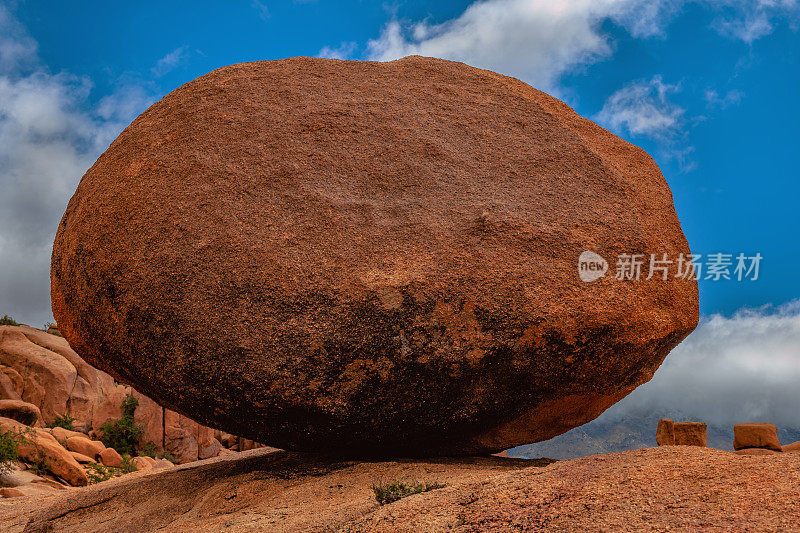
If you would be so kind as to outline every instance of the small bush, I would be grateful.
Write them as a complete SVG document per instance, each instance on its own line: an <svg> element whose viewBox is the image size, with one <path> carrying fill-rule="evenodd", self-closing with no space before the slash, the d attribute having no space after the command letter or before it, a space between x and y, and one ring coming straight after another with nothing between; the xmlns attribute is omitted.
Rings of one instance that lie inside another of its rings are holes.
<svg viewBox="0 0 800 533"><path fill-rule="evenodd" d="M44 325L43 330L47 332L49 332L50 327L55 326L57 327L57 324L52 322L46 322ZM56 331L57 332L50 333L57 336L63 337L60 332Z"/></svg>
<svg viewBox="0 0 800 533"><path fill-rule="evenodd" d="M138 469L135 465L131 456L127 454L122 454L122 460L120 470L122 474L132 473L133 472L138 471Z"/></svg>
<svg viewBox="0 0 800 533"><path fill-rule="evenodd" d="M4 315L0 320L0 326L17 326L19 325L14 319L7 315Z"/></svg>
<svg viewBox="0 0 800 533"><path fill-rule="evenodd" d="M431 482L416 482L406 483L400 480L396 480L385 484L381 482L372 486L375 497L380 505L384 505L414 494L418 494L445 487L445 485L437 481Z"/></svg>
<svg viewBox="0 0 800 533"><path fill-rule="evenodd" d="M139 448L138 453L139 456L147 456L156 459L165 459L171 462L176 463L176 459L168 450L157 451L155 443L150 442L146 442Z"/></svg>
<svg viewBox="0 0 800 533"><path fill-rule="evenodd" d="M52 422L46 426L52 428L58 427L73 431L75 430L74 425L75 418L67 414L63 415L57 415Z"/></svg>
<svg viewBox="0 0 800 533"><path fill-rule="evenodd" d="M10 471L12 467L12 463L18 459L18 448L20 440L20 436L12 431L4 432L0 431L0 474Z"/></svg>
<svg viewBox="0 0 800 533"><path fill-rule="evenodd" d="M38 476L43 476L50 473L50 467L45 457L39 452L34 460L31 462L30 467L31 472Z"/></svg>
<svg viewBox="0 0 800 533"><path fill-rule="evenodd" d="M115 467L107 467L98 463L89 463L87 474L90 484L93 484L108 480L115 475Z"/></svg>
<svg viewBox="0 0 800 533"><path fill-rule="evenodd" d="M156 447L154 443L150 442L146 442L138 449L138 456L145 456L153 458L156 458Z"/></svg>
<svg viewBox="0 0 800 533"><path fill-rule="evenodd" d="M135 455L138 443L144 432L143 427L135 422L134 417L135 411L138 406L138 401L132 394L128 394L121 405L122 418L119 420L107 422L100 427L102 434L101 440L106 446L114 449L121 454Z"/></svg>

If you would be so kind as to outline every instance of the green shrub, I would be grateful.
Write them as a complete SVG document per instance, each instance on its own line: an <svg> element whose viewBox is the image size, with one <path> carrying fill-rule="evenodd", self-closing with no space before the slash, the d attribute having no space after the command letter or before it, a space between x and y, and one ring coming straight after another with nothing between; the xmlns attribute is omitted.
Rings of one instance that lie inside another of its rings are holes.
<svg viewBox="0 0 800 533"><path fill-rule="evenodd" d="M122 454L122 460L120 470L122 474L132 473L133 472L138 471L138 469L135 465L131 456L127 454Z"/></svg>
<svg viewBox="0 0 800 533"><path fill-rule="evenodd" d="M166 450L158 451L155 444L151 442L145 442L138 450L138 456L147 456L156 459L165 459L171 462L176 463L176 459L170 452Z"/></svg>
<svg viewBox="0 0 800 533"><path fill-rule="evenodd" d="M0 319L0 326L18 326L19 324L10 317L11 316L5 315Z"/></svg>
<svg viewBox="0 0 800 533"><path fill-rule="evenodd" d="M0 431L0 474L5 473L11 470L12 463L18 459L18 448L20 440L20 436L16 433L12 431L4 432Z"/></svg>
<svg viewBox="0 0 800 533"><path fill-rule="evenodd" d="M88 466L87 474L90 484L100 483L98 482L106 481L115 475L115 467L107 467L98 463L89 463Z"/></svg>
<svg viewBox="0 0 800 533"><path fill-rule="evenodd" d="M156 458L156 447L154 443L150 442L146 442L139 448L138 452L139 456L147 456L152 458Z"/></svg>
<svg viewBox="0 0 800 533"><path fill-rule="evenodd" d="M102 433L101 441L107 446L114 449L121 454L135 455L137 449L138 443L144 432L143 427L135 422L134 417L135 411L138 406L138 401L132 394L128 394L121 405L122 418L115 421L108 421L99 428Z"/></svg>
<svg viewBox="0 0 800 533"><path fill-rule="evenodd" d="M31 472L38 476L43 476L50 473L50 467L45 457L39 451L36 457L30 464L30 468Z"/></svg>
<svg viewBox="0 0 800 533"><path fill-rule="evenodd" d="M52 326L56 326L57 328L57 324L52 322L46 322L44 325L43 330L47 332L50 328ZM64 336L59 333L61 332L54 332L50 334L62 337Z"/></svg>
<svg viewBox="0 0 800 533"><path fill-rule="evenodd" d="M445 485L437 481L431 482L416 482L406 483L400 480L396 480L385 484L381 482L372 486L375 497L380 505L384 505L414 494L418 494L445 487Z"/></svg>
<svg viewBox="0 0 800 533"><path fill-rule="evenodd" d="M73 431L75 430L74 425L75 418L67 414L63 415L57 415L52 422L46 426L52 428L58 427Z"/></svg>

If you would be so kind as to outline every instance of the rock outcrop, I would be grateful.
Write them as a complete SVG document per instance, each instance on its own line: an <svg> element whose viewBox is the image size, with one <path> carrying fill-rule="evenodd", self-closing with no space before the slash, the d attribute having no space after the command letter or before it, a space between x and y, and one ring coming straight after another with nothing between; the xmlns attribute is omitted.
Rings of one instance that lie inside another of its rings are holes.
<svg viewBox="0 0 800 533"><path fill-rule="evenodd" d="M707 447L707 424L702 422L685 421L673 423L674 445L697 446Z"/></svg>
<svg viewBox="0 0 800 533"><path fill-rule="evenodd" d="M184 463L215 456L220 450L218 439L222 437L222 432L203 426L188 418L165 408L130 387L118 383L109 375L92 367L73 351L65 339L28 326L0 326L0 377L5 376L9 389L0 388L0 416L12 418L26 425L53 423L57 416L69 415L74 418L73 426L82 431L71 431L61 428L53 428L52 433L59 441L66 442L74 438L89 439L89 434L99 438L103 423L121 418L121 404L128 394L133 394L139 403L135 413L135 422L144 427L141 445L152 445L153 452L167 451L177 462ZM87 449L71 449L88 456L92 455ZM238 447L237 442L231 442L232 447Z"/></svg>
<svg viewBox="0 0 800 533"><path fill-rule="evenodd" d="M87 361L166 406L209 426L282 448L346 454L484 454L550 438L591 420L651 377L669 351L697 326L697 282L677 277L677 259L689 252L666 181L648 154L578 115L565 104L517 80L450 61L411 57L386 63L301 58L240 64L222 68L178 88L135 119L84 176L59 225L52 256L52 303L60 331ZM578 275L578 258L589 249L614 264L626 254L635 254L630 269L585 284ZM635 262L652 257L674 261L653 276L637 276Z"/></svg>
<svg viewBox="0 0 800 533"><path fill-rule="evenodd" d="M674 421L671 419L660 419L658 423L656 434L656 441L658 446L671 445L675 445L674 428Z"/></svg>
<svg viewBox="0 0 800 533"><path fill-rule="evenodd" d="M739 423L734 425L734 439L733 446L735 450L740 450L748 448L762 448L780 452L782 448L777 433L777 426L771 423Z"/></svg>

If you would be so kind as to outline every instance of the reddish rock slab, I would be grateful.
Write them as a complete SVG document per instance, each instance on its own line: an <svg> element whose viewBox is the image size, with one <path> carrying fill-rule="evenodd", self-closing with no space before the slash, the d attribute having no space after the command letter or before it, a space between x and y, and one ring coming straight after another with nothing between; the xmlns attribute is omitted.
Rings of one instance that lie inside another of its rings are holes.
<svg viewBox="0 0 800 533"><path fill-rule="evenodd" d="M740 423L734 425L734 439L733 446L735 450L740 450L746 448L760 448L769 449L780 452L782 448L777 435L777 427L771 423Z"/></svg>
<svg viewBox="0 0 800 533"><path fill-rule="evenodd" d="M658 423L656 434L656 441L658 446L671 445L675 445L674 428L674 421L671 419L660 419Z"/></svg>
<svg viewBox="0 0 800 533"><path fill-rule="evenodd" d="M675 445L701 446L703 447L707 446L707 423L687 421L674 423L673 429L674 433L674 441Z"/></svg>
<svg viewBox="0 0 800 533"><path fill-rule="evenodd" d="M792 443L782 446L782 451L785 452L795 452L800 451L800 441L795 441L797 442Z"/></svg>
<svg viewBox="0 0 800 533"><path fill-rule="evenodd" d="M450 61L411 57L386 63L300 58L239 64L216 70L174 90L136 119L85 174L59 225L52 256L52 302L60 331L86 360L159 402L206 425L281 448L358 455L387 454L412 455L489 453L550 438L589 421L653 376L663 359L698 323L697 282L676 278L677 264L669 265L667 278L615 279L613 270L588 284L579 277L578 258L589 249L614 265L620 254L677 258L689 252L666 182L650 155L573 112L566 104L517 80Z"/></svg>

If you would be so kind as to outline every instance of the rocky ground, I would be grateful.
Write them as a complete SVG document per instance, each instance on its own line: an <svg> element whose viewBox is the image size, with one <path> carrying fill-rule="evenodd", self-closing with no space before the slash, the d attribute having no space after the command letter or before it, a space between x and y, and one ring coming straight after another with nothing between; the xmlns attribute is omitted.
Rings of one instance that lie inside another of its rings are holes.
<svg viewBox="0 0 800 533"><path fill-rule="evenodd" d="M671 446L592 456L552 463L495 457L381 462L355 462L263 449L181 465L166 470L138 473L90 487L64 489L55 495L0 500L0 528L4 531L335 531L520 531L524 530L657 531L787 531L800 524L800 501L796 498L800 479L800 452L750 455L690 446ZM398 479L445 482L445 487L380 506L371 489L374 482Z"/></svg>

